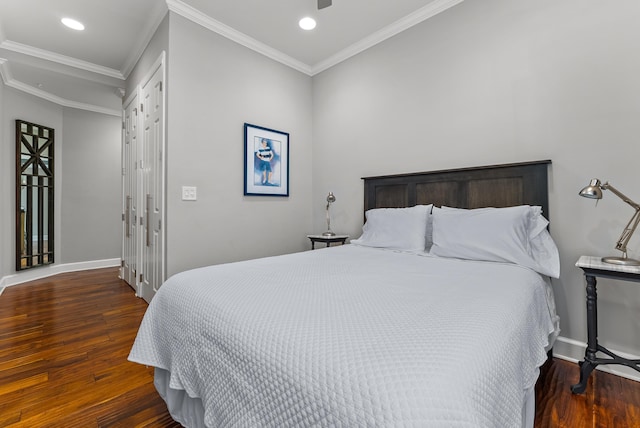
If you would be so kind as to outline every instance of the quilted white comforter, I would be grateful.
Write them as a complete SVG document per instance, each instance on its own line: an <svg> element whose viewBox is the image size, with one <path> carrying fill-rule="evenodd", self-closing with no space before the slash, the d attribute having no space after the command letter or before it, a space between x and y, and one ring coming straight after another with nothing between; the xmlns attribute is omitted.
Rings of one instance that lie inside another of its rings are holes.
<svg viewBox="0 0 640 428"><path fill-rule="evenodd" d="M148 309L128 359L171 371L170 385L204 401L206 426L279 427L323 426L330 427L380 426L459 427L521 427L525 392L535 384L539 367L546 359L545 349L558 326L547 280L531 270L508 264L461 261L346 245L326 249L196 269L173 276L161 288Z"/></svg>

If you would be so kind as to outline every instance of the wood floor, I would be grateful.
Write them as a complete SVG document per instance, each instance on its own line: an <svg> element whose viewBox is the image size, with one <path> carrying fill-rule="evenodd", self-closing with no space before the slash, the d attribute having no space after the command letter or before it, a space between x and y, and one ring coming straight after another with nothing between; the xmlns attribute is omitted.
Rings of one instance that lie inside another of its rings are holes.
<svg viewBox="0 0 640 428"><path fill-rule="evenodd" d="M0 298L0 427L72 427L179 427L170 417L163 402L154 389L152 369L128 362L126 358L147 305L144 301L135 297L132 289L117 277L117 269L99 269L90 271L65 274L6 288ZM579 379L577 364L554 359L543 370L544 374L537 386L536 428L568 427L573 428L595 427L610 428L640 427L640 383L597 371L591 376L586 394L572 395L568 387Z"/></svg>
<svg viewBox="0 0 640 428"><path fill-rule="evenodd" d="M163 401L154 390L152 369L126 361L128 353L147 305L143 300L135 297L132 289L117 277L117 269L100 269L89 271L65 274L6 288L0 298L0 427L138 427L180 427L169 417Z"/></svg>

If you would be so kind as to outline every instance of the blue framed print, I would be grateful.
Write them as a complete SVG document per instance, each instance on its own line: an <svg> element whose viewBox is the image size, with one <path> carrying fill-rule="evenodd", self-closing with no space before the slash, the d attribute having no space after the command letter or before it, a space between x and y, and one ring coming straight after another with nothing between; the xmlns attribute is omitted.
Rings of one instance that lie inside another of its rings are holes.
<svg viewBox="0 0 640 428"><path fill-rule="evenodd" d="M289 197L289 134L279 131L246 123L244 123L244 195L277 196Z"/></svg>

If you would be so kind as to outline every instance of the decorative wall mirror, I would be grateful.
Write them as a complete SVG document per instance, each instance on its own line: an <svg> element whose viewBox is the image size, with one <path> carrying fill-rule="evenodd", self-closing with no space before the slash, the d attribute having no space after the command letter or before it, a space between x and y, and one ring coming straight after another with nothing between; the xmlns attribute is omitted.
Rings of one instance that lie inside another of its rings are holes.
<svg viewBox="0 0 640 428"><path fill-rule="evenodd" d="M54 129L21 120L16 120L16 270L18 271L44 265L54 263Z"/></svg>

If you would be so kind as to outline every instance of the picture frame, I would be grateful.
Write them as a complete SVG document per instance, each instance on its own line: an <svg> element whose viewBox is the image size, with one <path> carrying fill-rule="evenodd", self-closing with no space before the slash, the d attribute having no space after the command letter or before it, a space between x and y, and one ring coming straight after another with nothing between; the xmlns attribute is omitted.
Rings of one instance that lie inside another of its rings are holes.
<svg viewBox="0 0 640 428"><path fill-rule="evenodd" d="M255 196L274 196L289 197L289 133L245 123L244 128L244 195Z"/></svg>

